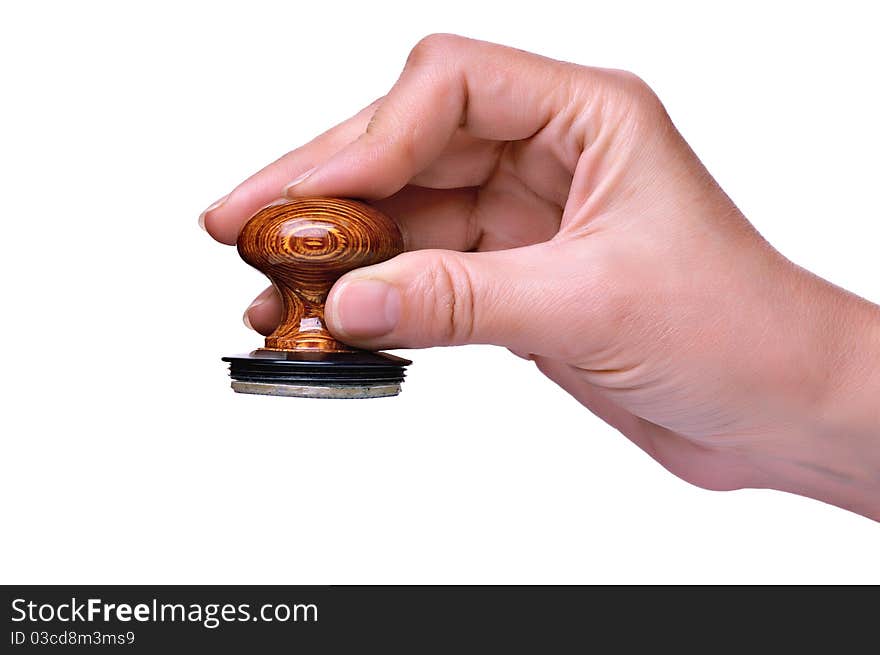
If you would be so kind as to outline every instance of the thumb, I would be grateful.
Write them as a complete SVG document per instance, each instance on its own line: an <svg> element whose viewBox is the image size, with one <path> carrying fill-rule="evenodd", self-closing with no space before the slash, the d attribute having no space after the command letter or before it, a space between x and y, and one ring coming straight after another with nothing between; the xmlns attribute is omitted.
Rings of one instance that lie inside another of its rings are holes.
<svg viewBox="0 0 880 655"><path fill-rule="evenodd" d="M556 324L552 315L560 309L558 299L553 298L551 243L502 251L474 253L440 250L421 250L404 253L386 262L352 271L337 281L330 293L325 308L326 323L333 334L346 343L369 349L401 347L415 348L478 343L502 345L521 352L540 352L542 342L548 341L547 325Z"/></svg>

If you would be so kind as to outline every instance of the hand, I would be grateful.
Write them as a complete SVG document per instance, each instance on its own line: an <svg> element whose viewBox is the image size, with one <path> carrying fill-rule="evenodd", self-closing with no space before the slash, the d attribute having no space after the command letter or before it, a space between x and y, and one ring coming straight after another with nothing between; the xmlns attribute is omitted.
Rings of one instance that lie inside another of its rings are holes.
<svg viewBox="0 0 880 655"><path fill-rule="evenodd" d="M387 96L246 180L201 217L212 237L232 245L242 225L257 209L276 198L320 195L366 198L399 222L408 251L388 262L349 273L336 283L327 301L326 318L330 332L347 343L370 349L484 343L502 345L534 361L540 370L680 477L705 488L771 487L819 498L880 520L880 309L796 267L767 244L727 197L687 145L648 86L630 73L575 66L500 46L440 34L426 38L414 48L399 79ZM270 287L246 311L246 321L260 332L270 333L279 320L279 300Z"/></svg>

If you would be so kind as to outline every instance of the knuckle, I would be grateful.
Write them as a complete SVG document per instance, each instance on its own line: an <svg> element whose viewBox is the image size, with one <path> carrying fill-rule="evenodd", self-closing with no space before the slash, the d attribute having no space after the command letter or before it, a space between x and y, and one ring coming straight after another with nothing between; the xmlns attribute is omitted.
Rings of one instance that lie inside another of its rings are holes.
<svg viewBox="0 0 880 655"><path fill-rule="evenodd" d="M624 70L609 71L616 94L623 100L623 104L630 110L642 116L654 116L665 115L665 109L659 97L647 82L634 73Z"/></svg>
<svg viewBox="0 0 880 655"><path fill-rule="evenodd" d="M412 49L408 57L407 62L408 67L434 63L442 60L461 43L462 38L452 34L436 33L425 36L419 40Z"/></svg>
<svg viewBox="0 0 880 655"><path fill-rule="evenodd" d="M458 257L443 254L429 259L423 268L424 273L420 277L420 288L416 290L422 300L422 318L433 340L442 345L452 345L469 343L473 335L475 315L473 285L467 268Z"/></svg>
<svg viewBox="0 0 880 655"><path fill-rule="evenodd" d="M620 87L630 94L636 96L653 94L653 91L644 79L635 73L627 70L616 70L611 72Z"/></svg>
<svg viewBox="0 0 880 655"><path fill-rule="evenodd" d="M620 83L634 90L639 89L648 89L650 88L644 80L637 74L628 70L621 69L610 71L616 77Z"/></svg>

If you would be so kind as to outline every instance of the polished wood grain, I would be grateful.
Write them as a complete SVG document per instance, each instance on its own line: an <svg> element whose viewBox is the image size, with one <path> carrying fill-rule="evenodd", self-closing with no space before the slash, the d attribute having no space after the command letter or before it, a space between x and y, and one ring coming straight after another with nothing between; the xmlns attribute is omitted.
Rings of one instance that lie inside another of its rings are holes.
<svg viewBox="0 0 880 655"><path fill-rule="evenodd" d="M238 239L238 251L243 259L268 277L281 295L283 306L281 324L265 341L266 349L287 351L350 352L354 349L334 339L326 329L324 322L324 304L330 289L337 279L350 270L382 262L402 252L403 240L397 225L389 218L369 205L351 200L327 198L303 198L271 205L261 210L246 223Z"/></svg>

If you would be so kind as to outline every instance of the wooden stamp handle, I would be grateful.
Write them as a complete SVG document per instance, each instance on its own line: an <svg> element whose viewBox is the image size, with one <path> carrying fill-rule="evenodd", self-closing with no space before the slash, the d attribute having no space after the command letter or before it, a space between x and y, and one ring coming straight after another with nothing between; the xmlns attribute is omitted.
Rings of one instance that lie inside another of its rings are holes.
<svg viewBox="0 0 880 655"><path fill-rule="evenodd" d="M303 198L272 205L261 210L246 223L237 241L239 255L249 264L262 272L269 278L280 294L283 305L281 324L265 341L265 349L287 351L351 352L353 349L334 339L326 329L324 322L324 305L330 289L337 279L350 270L378 263L393 257L403 251L403 240L396 223L377 210L357 201L327 198Z"/></svg>

